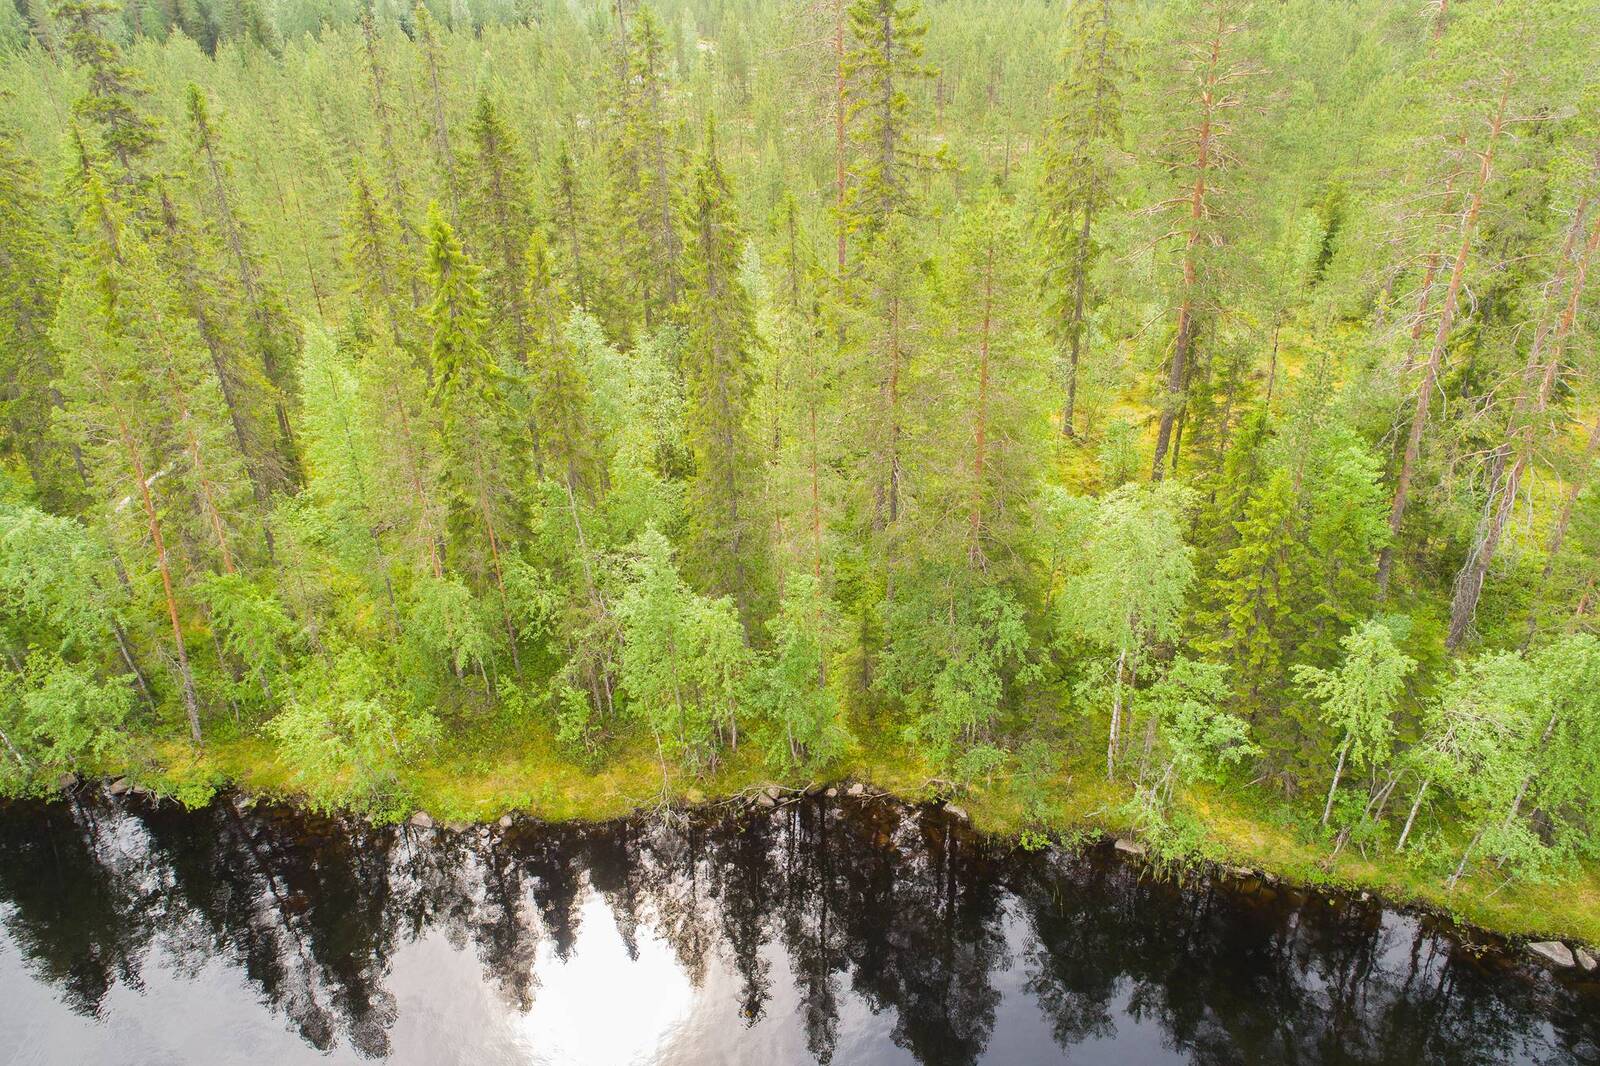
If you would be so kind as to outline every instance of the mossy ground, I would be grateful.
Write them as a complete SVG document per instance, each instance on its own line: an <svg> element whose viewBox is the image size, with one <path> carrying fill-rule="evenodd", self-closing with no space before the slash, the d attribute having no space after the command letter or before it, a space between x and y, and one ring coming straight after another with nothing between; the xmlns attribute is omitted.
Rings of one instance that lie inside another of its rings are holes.
<svg viewBox="0 0 1600 1066"><path fill-rule="evenodd" d="M1392 847L1349 848L1330 866L1328 840L1304 831L1316 815L1287 803L1270 803L1259 789L1202 788L1189 791L1181 801L1207 828L1207 856L1219 862L1261 869L1294 883L1369 890L1391 901L1426 906L1466 924L1509 936L1556 937L1600 945L1600 871L1587 867L1580 876L1557 884L1508 883L1490 871L1480 871L1448 892L1438 871L1392 853ZM824 780L773 774L750 744L725 759L714 775L698 777L663 771L652 747L643 741L615 748L588 767L560 747L548 733L534 727L512 730L491 728L435 752L431 760L407 771L402 782L413 804L442 821L489 821L511 811L546 820L608 820L664 803L697 804L729 800L773 782L796 789L821 786ZM1130 832L1125 787L1107 782L1093 761L1064 768L1045 788L1048 812L1044 826L1007 777L974 782L957 797L979 829L1008 838L1042 828L1061 835ZM163 792L199 802L223 784L292 802L302 795L298 782L262 737L244 735L214 738L199 752L180 740L158 744L130 776ZM869 730L827 781L861 781L877 789L915 802L950 795L950 786L892 735Z"/></svg>

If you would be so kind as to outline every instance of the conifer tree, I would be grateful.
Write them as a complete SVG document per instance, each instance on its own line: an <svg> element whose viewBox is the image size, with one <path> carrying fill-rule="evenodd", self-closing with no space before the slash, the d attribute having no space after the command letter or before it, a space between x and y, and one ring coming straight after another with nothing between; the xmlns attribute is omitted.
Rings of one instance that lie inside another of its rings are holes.
<svg viewBox="0 0 1600 1066"><path fill-rule="evenodd" d="M913 129L910 95L917 82L931 78L936 71L922 60L927 29L918 0L851 0L847 16L854 46L842 63L850 98L847 117L858 151L850 170L845 209L849 232L861 231L864 238L876 238L893 216L909 209L915 196L911 184L915 170L935 164L939 157L924 147Z"/></svg>
<svg viewBox="0 0 1600 1066"><path fill-rule="evenodd" d="M291 483L298 478L298 463L289 414L289 397L295 392L289 367L298 344L279 296L268 285L252 243L250 229L235 209L227 163L223 156L216 124L202 89L191 83L186 94L192 135L214 223L235 273L235 281L249 313L250 330L277 423L277 466Z"/></svg>
<svg viewBox="0 0 1600 1066"><path fill-rule="evenodd" d="M904 217L896 217L868 246L862 262L862 306L856 309L860 349L857 379L857 416L861 421L861 486L872 494L865 507L870 530L878 537L886 595L892 595L893 573L901 554L901 517L914 500L924 473L919 455L910 450L912 412L923 405L911 363L928 334L928 293L914 233Z"/></svg>
<svg viewBox="0 0 1600 1066"><path fill-rule="evenodd" d="M114 188L124 206L134 203L144 192L149 178L147 158L160 142L159 124L142 109L148 90L138 72L124 64L121 50L111 37L106 22L121 9L110 0L59 0L53 13L67 51L88 76L85 92L72 106L75 115L98 131L101 144L118 165Z"/></svg>
<svg viewBox="0 0 1600 1066"><path fill-rule="evenodd" d="M1068 351L1062 418L1062 434L1073 437L1079 360L1087 323L1090 277L1102 249L1094 240L1094 222L1110 204L1116 169L1115 154L1120 148L1124 42L1118 26L1117 0L1086 0L1072 5L1068 14L1070 39L1065 55L1069 70L1055 91L1057 109L1051 120L1041 191L1045 216L1044 233L1050 256L1044 280L1055 337Z"/></svg>
<svg viewBox="0 0 1600 1066"><path fill-rule="evenodd" d="M1489 489L1468 558L1456 576L1447 644L1455 648L1465 639L1477 608L1477 602L1521 491L1522 481L1534 457L1538 425L1561 378L1569 340L1574 329L1592 262L1600 248L1600 211L1592 208L1600 189L1600 152L1597 148L1580 183L1579 192L1546 288L1546 305L1534 329L1517 396L1513 403L1503 441L1490 455L1485 466Z"/></svg>
<svg viewBox="0 0 1600 1066"><path fill-rule="evenodd" d="M378 321L395 345L403 349L413 348L417 342L417 324L414 310L403 294L412 285L412 273L404 256L403 225L396 219L392 207L371 180L365 167L357 160L350 184L351 195L344 217L346 260L350 272L354 296Z"/></svg>
<svg viewBox="0 0 1600 1066"><path fill-rule="evenodd" d="M1252 71L1237 58L1237 36L1242 30L1239 0L1205 0L1202 19L1192 40L1186 42L1183 71L1189 83L1190 123L1177 131L1164 165L1180 183L1179 189L1160 206L1173 217L1172 228L1180 242L1177 320L1172 351L1166 362L1165 395L1162 402L1152 468L1152 478L1160 481L1185 403L1200 320L1214 294L1207 249L1218 242L1218 177L1233 161L1227 138L1232 131L1226 117L1243 103L1240 84Z"/></svg>
<svg viewBox="0 0 1600 1066"><path fill-rule="evenodd" d="M492 332L501 350L524 359L531 343L526 293L528 269L524 259L534 221L528 186L527 167L512 129L503 119L487 92L480 94L469 132L474 151L466 170L467 191L465 221L470 241L487 264L484 276L485 294L496 312L492 320Z"/></svg>
<svg viewBox="0 0 1600 1066"><path fill-rule="evenodd" d="M627 75L617 107L617 125L611 146L611 213L619 224L619 274L630 281L634 308L647 330L657 327L677 301L682 285L681 273L682 239L673 195L678 167L667 111L668 73L667 47L659 19L650 7L642 6L634 19L629 42Z"/></svg>
<svg viewBox="0 0 1600 1066"><path fill-rule="evenodd" d="M577 164L572 153L570 142L564 139L556 155L548 191L550 242L565 260L563 274L578 306L584 311L598 315L597 243L591 218L581 203L586 199Z"/></svg>
<svg viewBox="0 0 1600 1066"><path fill-rule="evenodd" d="M414 257L420 241L411 218L412 198L394 132L395 118L389 95L386 71L379 50L380 43L372 6L363 6L360 21L372 108L376 122L383 178L389 209L395 216L403 258ZM418 309L422 306L423 298L419 280L414 272L407 271L403 279L409 291L412 305Z"/></svg>
<svg viewBox="0 0 1600 1066"><path fill-rule="evenodd" d="M524 288L527 319L524 327L530 338L527 360L533 400L539 414L543 455L560 477L567 492L592 504L597 500L602 480L595 443L596 431L590 422L590 397L587 383L568 327L571 308L566 288L556 273L543 233L534 229L526 251L527 275Z"/></svg>
<svg viewBox="0 0 1600 1066"><path fill-rule="evenodd" d="M221 291L223 285L204 260L204 252L196 240L196 230L179 213L179 206L162 183L155 191L159 204L159 226L155 239L164 256L166 269L185 314L189 317L208 357L209 370L220 392L232 434L233 448L248 471L259 514L263 517L262 530L269 557L274 551L270 522L265 521L271 494L290 483L279 452L271 446L270 409L265 397L270 390L257 365L248 358L240 332Z"/></svg>
<svg viewBox="0 0 1600 1066"><path fill-rule="evenodd" d="M468 564L493 582L498 592L514 665L518 665L517 637L505 584L505 556L512 546L508 538L517 526L517 458L508 435L508 380L485 343L486 307L478 281L481 271L467 256L435 203L429 216L429 271L433 297L425 313L434 330L430 351L433 370L432 394L443 418L444 445L450 460L445 471L452 490L459 544L466 550ZM467 529L476 529L476 536L467 536Z"/></svg>
<svg viewBox="0 0 1600 1066"><path fill-rule="evenodd" d="M950 424L963 426L969 435L960 449L950 448L948 459L960 464L948 474L957 499L948 506L966 511L964 554L971 566L986 570L995 565L1014 575L1026 553L1029 511L1035 498L1042 459L1039 430L1047 417L1037 402L1041 389L1035 370L1043 344L1027 271L1029 259L1011 207L990 195L968 208L955 238L947 294L952 350L944 365L953 401ZM933 426L932 454L938 450L942 420Z"/></svg>
<svg viewBox="0 0 1600 1066"><path fill-rule="evenodd" d="M705 146L692 177L685 210L685 279L684 312L689 328L684 360L689 435L696 471L689 490L696 566L712 590L732 596L748 625L757 602L765 557L764 526L757 513L759 498L751 479L760 466L749 422L753 388L753 347L756 342L751 304L738 273L744 237L734 214L731 189L717 154L714 126L708 125Z"/></svg>
<svg viewBox="0 0 1600 1066"><path fill-rule="evenodd" d="M70 448L53 423L52 412L59 406L55 383L60 367L49 333L59 292L58 267L34 165L23 153L12 129L0 127L0 457L21 461L44 509L66 514L76 507L84 485Z"/></svg>
<svg viewBox="0 0 1600 1066"><path fill-rule="evenodd" d="M85 178L83 217L79 227L80 255L66 282L53 333L63 357L64 379L72 388L68 404L85 444L96 451L96 472L114 520L121 512L117 499L136 499L157 571L172 639L172 652L191 740L197 745L202 742L199 701L185 637L175 573L177 562L168 546L169 523L156 499L156 483L177 456L171 431L179 420L151 369L158 355L141 345L139 332L158 335L162 327L160 282L149 256L126 225L95 170Z"/></svg>
<svg viewBox="0 0 1600 1066"><path fill-rule="evenodd" d="M446 74L437 25L425 3L418 0L413 9L413 21L422 55L429 103L428 126L428 142L441 177L446 206L453 223L459 224L463 198L457 160L451 143L449 125L445 110L446 92L444 82Z"/></svg>
<svg viewBox="0 0 1600 1066"><path fill-rule="evenodd" d="M1281 469L1273 471L1244 508L1243 516L1236 525L1237 545L1219 560L1212 595L1219 606L1220 618L1206 647L1227 665L1255 715L1263 693L1275 692L1284 674L1289 643L1289 623L1296 605L1296 581L1306 566L1304 548L1297 536L1295 498L1290 473Z"/></svg>

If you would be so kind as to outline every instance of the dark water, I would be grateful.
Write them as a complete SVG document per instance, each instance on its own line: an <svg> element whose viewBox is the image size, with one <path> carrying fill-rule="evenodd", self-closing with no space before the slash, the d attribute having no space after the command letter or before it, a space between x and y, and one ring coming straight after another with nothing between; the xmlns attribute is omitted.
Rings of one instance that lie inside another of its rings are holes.
<svg viewBox="0 0 1600 1066"><path fill-rule="evenodd" d="M530 825L459 832L385 828L221 801L201 812L82 796L70 803L0 806L0 1062L158 1064L346 1062L595 1064L984 1063L1467 1063L1600 1061L1600 981L1546 974L1505 953L1465 943L1430 921L1358 901L1221 882L1157 883L1103 846L1075 855L1022 853L975 835L940 812L874 801L812 799L760 814L655 818L584 827Z"/></svg>

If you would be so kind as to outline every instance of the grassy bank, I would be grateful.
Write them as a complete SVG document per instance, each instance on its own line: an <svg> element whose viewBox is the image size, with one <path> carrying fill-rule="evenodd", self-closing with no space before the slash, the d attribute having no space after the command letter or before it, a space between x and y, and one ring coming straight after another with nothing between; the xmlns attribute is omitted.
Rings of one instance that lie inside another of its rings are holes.
<svg viewBox="0 0 1600 1066"><path fill-rule="evenodd" d="M1558 938L1600 945L1600 872L1589 866L1580 878L1558 884L1506 883L1482 870L1447 891L1440 873L1381 844L1363 851L1351 846L1330 867L1328 842L1295 827L1316 823L1316 818L1255 788L1191 790L1180 802L1207 827L1206 857L1216 862L1259 869L1292 883L1366 890L1398 903L1424 906L1472 926L1513 937ZM750 748L735 753L710 777L692 778L674 771L665 776L652 750L642 744L608 753L602 765L591 769L570 758L548 735L523 730L518 736L485 737L445 751L409 771L402 783L415 806L442 822L489 821L511 811L546 820L606 820L664 803L697 804L730 801L775 782L788 788L820 787L828 781L775 777ZM1125 787L1108 783L1092 763L1063 769L1043 790L1047 799L1042 817L1036 800L1031 810L1008 778L979 781L957 793L890 737L869 736L829 781L857 781L910 801L954 797L980 830L1015 839L1026 831L1070 838L1087 833L1131 834ZM198 753L179 740L159 745L129 776L164 794L199 803L222 785L293 802L304 796L265 740L243 736L215 741Z"/></svg>

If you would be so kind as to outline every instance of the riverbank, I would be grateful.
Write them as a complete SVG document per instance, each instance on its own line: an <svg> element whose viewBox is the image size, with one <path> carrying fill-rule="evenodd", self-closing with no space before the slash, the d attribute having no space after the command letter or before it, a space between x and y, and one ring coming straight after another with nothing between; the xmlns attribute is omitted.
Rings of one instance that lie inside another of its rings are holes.
<svg viewBox="0 0 1600 1066"><path fill-rule="evenodd" d="M912 802L948 799L981 831L1014 839L1072 839L1110 835L1131 839L1138 836L1124 807L1128 791L1105 780L1095 765L1069 766L1032 791L1031 805L1006 776L956 790L888 737L870 737L826 779L778 778L750 751L737 752L709 777L694 778L664 769L644 745L612 752L593 769L573 760L551 738L532 731L513 737L481 738L407 771L402 782L412 807L440 823L491 822L510 812L550 822L611 820L656 806L754 802L771 785L791 792L854 784ZM1348 848L1329 866L1329 844L1297 829L1316 820L1256 789L1190 789L1178 801L1207 828L1203 859L1221 867L1248 868L1290 884L1369 892L1399 906L1424 908L1486 932L1527 940L1558 939L1600 946L1600 872L1590 865L1579 879L1553 885L1507 883L1481 870L1447 891L1442 876L1411 856L1395 856L1390 845ZM290 802L304 801L304 793L264 739L245 736L214 741L198 753L179 740L156 745L136 766L100 768L193 806L224 786Z"/></svg>

